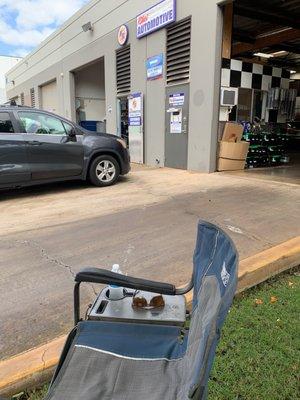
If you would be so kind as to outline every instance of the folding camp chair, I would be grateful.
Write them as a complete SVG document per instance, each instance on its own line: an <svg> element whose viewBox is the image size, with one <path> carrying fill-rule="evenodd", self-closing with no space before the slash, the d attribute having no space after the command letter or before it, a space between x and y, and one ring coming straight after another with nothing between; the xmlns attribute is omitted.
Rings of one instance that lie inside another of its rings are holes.
<svg viewBox="0 0 300 400"><path fill-rule="evenodd" d="M218 227L206 222L199 222L194 259L194 268L191 282L184 289L176 289L173 285L129 277L94 268L84 270L77 274L74 294L76 326L69 336L45 400L204 400L207 396L208 380L220 334L220 330L233 299L237 283L237 273L238 257L236 249L230 238ZM130 322L107 320L91 320L79 321L79 287L82 282L112 284L136 290L163 294L164 299L184 297L182 295L193 289L193 303L190 315L190 323L183 326L169 324L158 321L135 320Z"/></svg>

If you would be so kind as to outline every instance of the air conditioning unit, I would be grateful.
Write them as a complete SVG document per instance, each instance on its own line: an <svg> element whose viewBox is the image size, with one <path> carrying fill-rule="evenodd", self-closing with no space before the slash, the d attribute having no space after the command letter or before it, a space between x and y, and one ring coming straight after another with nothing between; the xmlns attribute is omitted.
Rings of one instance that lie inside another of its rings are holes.
<svg viewBox="0 0 300 400"><path fill-rule="evenodd" d="M221 87L221 98L220 102L221 106L232 107L236 105L237 105L238 95L238 88L226 87Z"/></svg>

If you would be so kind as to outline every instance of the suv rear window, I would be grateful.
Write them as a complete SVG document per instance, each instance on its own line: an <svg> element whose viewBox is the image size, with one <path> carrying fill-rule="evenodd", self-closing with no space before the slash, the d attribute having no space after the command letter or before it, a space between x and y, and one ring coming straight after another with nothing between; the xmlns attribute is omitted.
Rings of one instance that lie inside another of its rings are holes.
<svg viewBox="0 0 300 400"><path fill-rule="evenodd" d="M12 123L9 113L5 112L0 112L0 133L14 133L14 129Z"/></svg>

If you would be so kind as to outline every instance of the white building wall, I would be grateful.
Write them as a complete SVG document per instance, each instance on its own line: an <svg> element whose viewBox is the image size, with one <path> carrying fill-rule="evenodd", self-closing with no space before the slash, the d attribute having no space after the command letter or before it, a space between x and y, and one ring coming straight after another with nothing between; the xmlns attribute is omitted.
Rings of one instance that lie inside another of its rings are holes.
<svg viewBox="0 0 300 400"><path fill-rule="evenodd" d="M136 16L160 1L158 0L92 0L64 24L18 65L9 72L7 89L10 98L17 96L22 92L27 93L32 86L37 91L40 86L55 79L57 80L59 103L57 113L66 117L76 120L75 101L76 86L73 71L104 56L105 70L105 114L107 122L107 131L113 133L117 132L115 51L119 48L117 41L117 31L119 26L125 23L130 27L129 42L131 46L131 91L142 91L145 95L145 162L151 165L156 165L156 157L161 160L160 166L164 166L165 104L166 77L155 82L147 82L145 64L146 58L166 51L166 30L162 29L139 40L136 36ZM190 94L188 168L192 170L213 171L215 167L219 105L219 93L221 62L222 14L218 6L224 1L212 0L177 0L177 21L192 14L191 62L190 77ZM82 25L90 21L93 25L93 32L83 32Z"/></svg>
<svg viewBox="0 0 300 400"><path fill-rule="evenodd" d="M5 56L0 55L0 104L4 104L7 100L6 93L6 81L5 74L21 60L21 58L19 57Z"/></svg>

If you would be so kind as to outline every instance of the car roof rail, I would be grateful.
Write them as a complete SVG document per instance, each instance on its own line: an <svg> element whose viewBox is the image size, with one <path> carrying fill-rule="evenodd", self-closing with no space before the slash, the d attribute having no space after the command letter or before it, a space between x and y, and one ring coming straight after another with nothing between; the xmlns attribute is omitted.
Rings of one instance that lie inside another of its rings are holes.
<svg viewBox="0 0 300 400"><path fill-rule="evenodd" d="M0 104L0 107L7 108L13 107L24 108L32 108L34 107L23 105L15 104L7 103L3 103L5 104Z"/></svg>

